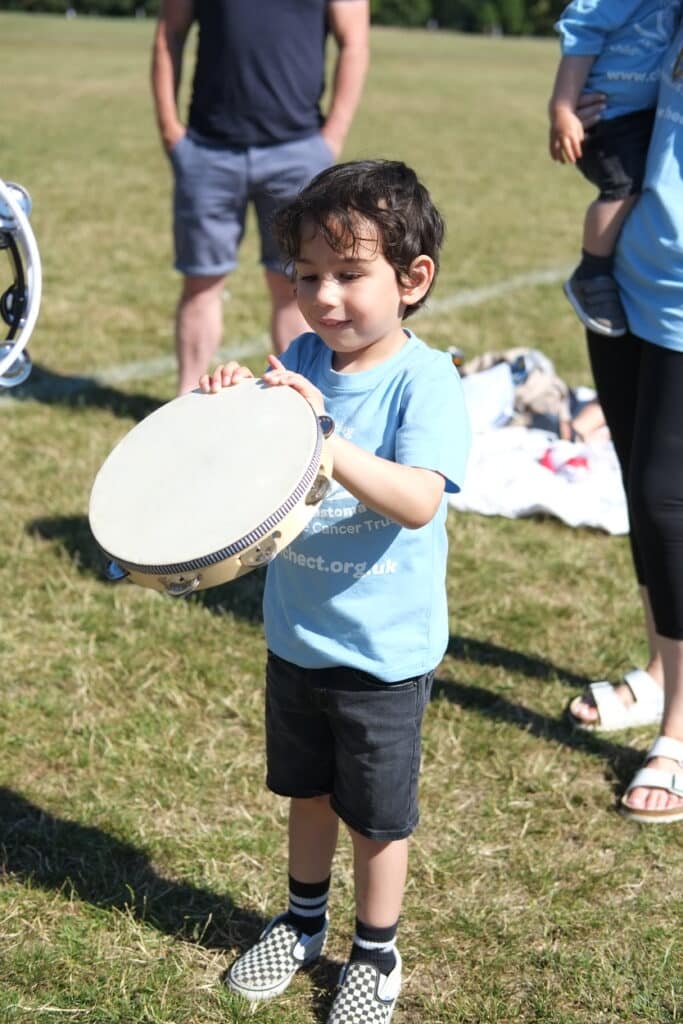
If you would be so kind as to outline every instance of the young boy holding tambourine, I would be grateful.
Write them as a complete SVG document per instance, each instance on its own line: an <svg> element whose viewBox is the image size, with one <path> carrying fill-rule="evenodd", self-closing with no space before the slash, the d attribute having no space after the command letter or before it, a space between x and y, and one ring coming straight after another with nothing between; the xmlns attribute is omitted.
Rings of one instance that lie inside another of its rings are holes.
<svg viewBox="0 0 683 1024"><path fill-rule="evenodd" d="M293 267L298 304L312 330L295 339L281 359L271 356L265 379L272 387L291 387L304 396L332 430L333 486L304 532L268 566L264 599L264 622L268 649L266 703L267 786L290 799L289 909L272 920L256 943L227 971L226 984L253 1002L283 993L298 969L312 963L322 951L327 933L327 898L340 818L350 832L354 851L356 926L350 957L343 970L327 1024L384 1023L391 1017L401 985L401 960L395 942L407 869L408 838L417 824L421 724L435 670L447 646L445 494L460 488L469 446L469 431L459 376L448 354L430 349L402 324L424 302L434 282L444 230L442 219L413 171L398 161L362 161L338 165L318 175L277 217L276 230L286 259ZM199 381L202 390L212 393L252 375L249 369L230 362Z"/></svg>

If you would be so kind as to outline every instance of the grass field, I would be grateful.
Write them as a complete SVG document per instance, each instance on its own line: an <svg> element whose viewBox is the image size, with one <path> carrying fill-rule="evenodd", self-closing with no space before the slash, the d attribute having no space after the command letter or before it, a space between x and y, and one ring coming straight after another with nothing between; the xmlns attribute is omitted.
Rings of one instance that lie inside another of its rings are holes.
<svg viewBox="0 0 683 1024"><path fill-rule="evenodd" d="M144 414L173 395L172 317L179 281L170 266L170 174L156 137L148 81L152 24L2 14L1 176L28 186L44 269L44 297L31 348L36 367L26 396L0 395L2 458L0 557L0 915L0 1024L212 1024L252 1020L252 1012L221 988L220 975L285 900L285 803L265 792L262 736L262 642L259 575L175 603L136 587L106 585L85 516L93 476L116 441ZM400 937L407 974L395 1024L666 1024L683 1019L683 832L680 827L638 828L615 814L615 803L652 736L648 730L606 738L578 737L561 721L565 701L590 678L613 677L646 657L627 541L541 519L514 521L450 513L451 640L426 718L421 824L412 844L412 867ZM419 333L436 346L459 344L469 355L518 343L543 349L572 384L590 382L580 329L556 284L520 287L477 305L448 304L452 296L533 272L568 268L576 256L587 185L546 156L545 104L557 55L554 41L482 39L446 34L376 30L368 88L344 155L403 157L423 175L448 221L448 238L433 308L414 322ZM331 940L322 963L254 1019L292 1024L323 1023L353 925L349 843L342 840L333 879ZM249 346L254 370L263 362L267 313L251 224L226 305L226 347Z"/></svg>

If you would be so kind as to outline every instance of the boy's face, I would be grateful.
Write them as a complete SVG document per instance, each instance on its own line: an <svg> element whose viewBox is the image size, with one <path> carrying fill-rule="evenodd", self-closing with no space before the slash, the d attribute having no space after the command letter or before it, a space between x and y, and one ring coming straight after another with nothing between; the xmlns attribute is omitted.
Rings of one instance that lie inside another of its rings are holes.
<svg viewBox="0 0 683 1024"><path fill-rule="evenodd" d="M399 283L394 269L382 253L374 226L364 223L356 233L362 240L337 252L312 225L304 225L299 255L295 262L297 299L300 310L311 327L334 353L332 366L339 371L357 372L387 359L404 345L406 337L401 324L406 298L412 290Z"/></svg>

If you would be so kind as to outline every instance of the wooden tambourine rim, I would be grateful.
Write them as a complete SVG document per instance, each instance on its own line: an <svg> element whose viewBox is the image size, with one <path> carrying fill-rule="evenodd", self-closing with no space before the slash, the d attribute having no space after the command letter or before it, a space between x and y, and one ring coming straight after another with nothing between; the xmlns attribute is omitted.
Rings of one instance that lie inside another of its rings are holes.
<svg viewBox="0 0 683 1024"><path fill-rule="evenodd" d="M107 556L114 559L126 568L135 571L162 576L190 572L215 565L234 557L256 544L283 521L286 517L306 495L315 481L320 467L323 437L318 426L314 451L309 464L300 482L295 489L283 503L261 523L247 534L216 552L187 561L162 565L135 563L100 546ZM311 414L315 416L314 409Z"/></svg>
<svg viewBox="0 0 683 1024"><path fill-rule="evenodd" d="M128 543L127 536L129 510L125 510L123 520L111 519L117 510L111 492L112 480L124 479L123 471L140 472L140 464L135 460L141 449L134 445L132 462L125 445L130 443L130 435L141 429L143 421L131 429L112 450L96 475L91 492L88 516L94 539L114 570L113 579L128 578L131 582L177 596L227 582L268 563L303 531L327 492L332 476L332 456L328 438L335 426L328 416L320 417L303 397L296 395L307 409L305 416L300 413L296 416L299 457L292 472L286 472L269 499L261 500L253 510L256 523L244 514L227 533L215 521L207 523L204 546L196 542L200 536L195 532L193 544L163 542L159 547L150 537L149 556L147 543ZM272 391L265 383L256 379L244 382L241 386L252 385L260 391ZM167 476L165 470L157 479L162 490ZM150 418L160 415L173 401L151 414ZM250 405L242 406L240 417L249 415ZM143 434L145 445L149 444L148 436ZM245 473L244 463L237 472ZM206 436L204 428L198 437Z"/></svg>

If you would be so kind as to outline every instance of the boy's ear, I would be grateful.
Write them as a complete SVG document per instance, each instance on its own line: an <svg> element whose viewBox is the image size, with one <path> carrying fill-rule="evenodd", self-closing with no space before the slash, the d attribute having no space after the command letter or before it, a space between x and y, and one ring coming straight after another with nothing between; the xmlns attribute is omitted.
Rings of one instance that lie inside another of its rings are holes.
<svg viewBox="0 0 683 1024"><path fill-rule="evenodd" d="M421 254L413 260L407 276L401 286L402 294L402 300L405 305L412 305L420 301L428 291L433 281L435 273L435 265L433 259L425 254Z"/></svg>

